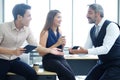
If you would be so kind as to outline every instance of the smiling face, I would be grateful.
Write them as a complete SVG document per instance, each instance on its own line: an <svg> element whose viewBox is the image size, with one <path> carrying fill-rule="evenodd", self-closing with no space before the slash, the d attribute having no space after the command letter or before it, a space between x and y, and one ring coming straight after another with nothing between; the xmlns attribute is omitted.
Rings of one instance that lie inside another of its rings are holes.
<svg viewBox="0 0 120 80"><path fill-rule="evenodd" d="M56 26L60 26L62 20L61 17L61 13L57 13L54 18L53 25Z"/></svg>
<svg viewBox="0 0 120 80"><path fill-rule="evenodd" d="M88 11L86 18L87 17L89 23L91 24L96 22L97 17L97 13L95 13L95 11L93 9L89 8Z"/></svg>
<svg viewBox="0 0 120 80"><path fill-rule="evenodd" d="M25 14L24 15L21 20L21 24L24 26L29 26L30 22L32 18L31 19L31 14L30 10L26 10Z"/></svg>

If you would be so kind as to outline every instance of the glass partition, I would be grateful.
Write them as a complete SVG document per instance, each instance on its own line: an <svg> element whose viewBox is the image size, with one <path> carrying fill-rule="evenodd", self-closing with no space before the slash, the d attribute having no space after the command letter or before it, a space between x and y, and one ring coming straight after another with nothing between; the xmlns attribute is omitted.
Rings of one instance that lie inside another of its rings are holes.
<svg viewBox="0 0 120 80"><path fill-rule="evenodd" d="M4 9L5 7L4 12L4 22L12 21L13 19L12 10L15 5L19 3L26 3L26 0L4 0Z"/></svg>

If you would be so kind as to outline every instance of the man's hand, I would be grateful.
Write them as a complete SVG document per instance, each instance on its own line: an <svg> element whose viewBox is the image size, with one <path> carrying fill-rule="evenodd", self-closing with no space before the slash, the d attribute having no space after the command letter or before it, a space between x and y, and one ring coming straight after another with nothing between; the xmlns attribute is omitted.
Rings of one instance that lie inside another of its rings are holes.
<svg viewBox="0 0 120 80"><path fill-rule="evenodd" d="M41 56L43 56L49 53L56 55L65 55L63 54L65 53L61 52L61 49L55 48L47 48L40 46L39 45L36 49Z"/></svg>
<svg viewBox="0 0 120 80"><path fill-rule="evenodd" d="M69 48L69 53L74 54L82 54L80 53L84 54L87 54L88 53L87 49L85 49L82 47L78 48L80 49L75 49Z"/></svg>
<svg viewBox="0 0 120 80"><path fill-rule="evenodd" d="M17 48L19 49L13 50L13 54L17 56L19 56L23 53L24 53L26 49L22 48Z"/></svg>

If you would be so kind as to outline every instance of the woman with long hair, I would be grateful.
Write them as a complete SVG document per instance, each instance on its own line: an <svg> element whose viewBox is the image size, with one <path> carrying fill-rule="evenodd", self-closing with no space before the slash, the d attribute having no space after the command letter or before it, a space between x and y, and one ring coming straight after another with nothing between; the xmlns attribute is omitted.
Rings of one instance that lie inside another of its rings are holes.
<svg viewBox="0 0 120 80"><path fill-rule="evenodd" d="M44 46L42 47L53 48L59 48L62 52L62 50L66 43L65 37L63 35L62 37L62 32L59 27L60 27L61 19L61 12L57 10L50 10L47 16L46 21L46 22L43 29L40 34L40 43L39 41L40 45ZM49 53L48 54L40 53L41 54L43 58L42 59L44 69L48 71L56 72L59 79L60 80L75 80L75 78L74 73L69 65L65 59L63 55L56 55Z"/></svg>

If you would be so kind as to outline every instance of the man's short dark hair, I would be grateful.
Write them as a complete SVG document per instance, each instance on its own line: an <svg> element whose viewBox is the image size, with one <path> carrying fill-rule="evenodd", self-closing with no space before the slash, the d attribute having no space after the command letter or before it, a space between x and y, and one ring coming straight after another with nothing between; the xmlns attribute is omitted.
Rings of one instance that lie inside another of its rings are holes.
<svg viewBox="0 0 120 80"><path fill-rule="evenodd" d="M24 15L26 11L26 10L31 9L31 6L30 6L26 4L22 3L20 4L16 4L13 9L12 12L14 19L15 21L17 19L17 15L23 16L24 18Z"/></svg>

